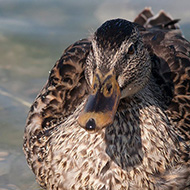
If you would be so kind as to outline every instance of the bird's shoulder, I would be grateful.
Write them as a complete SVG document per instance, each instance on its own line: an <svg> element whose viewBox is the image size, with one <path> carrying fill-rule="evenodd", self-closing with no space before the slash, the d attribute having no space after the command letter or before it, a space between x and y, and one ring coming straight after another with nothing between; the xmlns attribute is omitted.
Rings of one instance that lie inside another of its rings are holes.
<svg viewBox="0 0 190 190"><path fill-rule="evenodd" d="M55 129L54 127L63 122L66 117L73 113L78 106L84 99L87 96L89 89L84 76L84 70L86 59L90 49L91 43L88 39L84 39L76 42L68 47L63 53L60 59L56 63L52 69L50 73L49 77L45 85L42 89L32 105L29 112L26 125L26 130L25 134L30 134L26 131L36 130L31 132L34 134L47 132Z"/></svg>
<svg viewBox="0 0 190 190"><path fill-rule="evenodd" d="M149 9L145 9L136 19L135 22L142 25L139 28L144 43L150 54L152 62L152 73L163 94L166 112L168 116L175 125L182 133L184 138L189 142L190 136L190 45L189 41L185 39L177 23L179 20L174 20L169 17L165 12L161 12L154 18Z"/></svg>

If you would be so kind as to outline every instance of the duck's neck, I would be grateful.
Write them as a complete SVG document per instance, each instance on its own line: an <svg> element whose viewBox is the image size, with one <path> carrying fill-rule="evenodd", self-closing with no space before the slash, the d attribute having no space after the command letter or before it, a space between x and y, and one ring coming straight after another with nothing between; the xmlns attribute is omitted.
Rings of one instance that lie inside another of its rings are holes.
<svg viewBox="0 0 190 190"><path fill-rule="evenodd" d="M156 98L152 88L153 88L151 82L144 89L129 100L123 100L123 104L120 105L119 110L116 114L115 119L113 125L106 128L105 139L106 139L107 147L106 149L107 153L112 159L117 164L121 167L126 170L130 170L135 167L142 166L153 169L154 171L164 169L168 164L172 164L172 162L178 158L174 158L174 152L178 143L176 134L175 134L169 121L160 102L161 100L161 96L158 90ZM167 161L170 160L170 163Z"/></svg>

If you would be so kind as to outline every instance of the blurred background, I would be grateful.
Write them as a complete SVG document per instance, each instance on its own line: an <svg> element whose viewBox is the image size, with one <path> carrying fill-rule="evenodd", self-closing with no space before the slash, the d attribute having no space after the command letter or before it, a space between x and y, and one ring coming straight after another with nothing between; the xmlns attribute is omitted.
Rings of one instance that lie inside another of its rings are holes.
<svg viewBox="0 0 190 190"><path fill-rule="evenodd" d="M59 58L66 47L79 39L87 37L101 25L105 20L113 18L125 18L132 21L141 10L145 7L151 7L155 14L162 8L174 18L181 18L180 25L186 38L190 40L190 13L189 9L190 5L190 0L161 0L157 1L147 0L88 0L70 0L66 1L56 0L0 0L0 190L33 190L40 189L36 183L34 176L28 167L22 150L23 135L25 123L29 107L47 80L49 73L54 64Z"/></svg>

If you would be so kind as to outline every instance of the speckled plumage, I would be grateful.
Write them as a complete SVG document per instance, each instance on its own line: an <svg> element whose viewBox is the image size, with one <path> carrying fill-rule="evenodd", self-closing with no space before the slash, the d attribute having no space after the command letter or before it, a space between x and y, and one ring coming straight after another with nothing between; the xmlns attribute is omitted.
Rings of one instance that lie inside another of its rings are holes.
<svg viewBox="0 0 190 190"><path fill-rule="evenodd" d="M29 165L33 171L39 184L44 188L54 190L93 190L123 190L154 189L159 190L168 189L190 189L190 89L190 44L182 36L176 25L177 20L171 20L163 11L155 18L149 9L145 9L135 20L135 24L125 20L119 19L108 21L99 28L91 38L78 41L66 49L51 71L48 81L32 105L27 120L24 137L24 151ZM79 125L78 119L84 108L87 99L92 90L93 76L97 68L104 76L112 69L121 90L121 98L112 123L96 131L89 131Z"/></svg>

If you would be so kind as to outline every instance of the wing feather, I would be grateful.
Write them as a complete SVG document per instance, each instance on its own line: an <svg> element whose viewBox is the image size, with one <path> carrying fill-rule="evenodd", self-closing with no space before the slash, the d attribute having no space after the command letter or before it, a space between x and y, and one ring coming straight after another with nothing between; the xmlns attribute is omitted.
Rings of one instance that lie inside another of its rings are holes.
<svg viewBox="0 0 190 190"><path fill-rule="evenodd" d="M152 24L152 28L140 29L143 37L143 41L148 48L150 52L152 59L152 72L155 78L156 82L160 85L160 89L162 90L165 101L166 106L166 112L171 120L177 128L183 135L186 141L189 141L190 137L190 43L181 35L181 31L177 27L172 29L168 29L169 26L160 28ZM154 20L159 20L158 18ZM173 25L173 22L170 23Z"/></svg>
<svg viewBox="0 0 190 190"><path fill-rule="evenodd" d="M88 86L85 79L84 74L85 61L90 49L91 44L88 40L84 39L77 42L68 47L64 52L60 59L56 63L51 72L48 80L46 84L39 94L31 107L27 120L25 131L24 142L24 151L28 162L33 171L38 175L37 170L38 166L34 160L37 159L39 163L46 158L47 152L48 143L53 133L58 125L64 121L66 117L70 115L84 99L88 92ZM43 186L43 180L38 182Z"/></svg>

